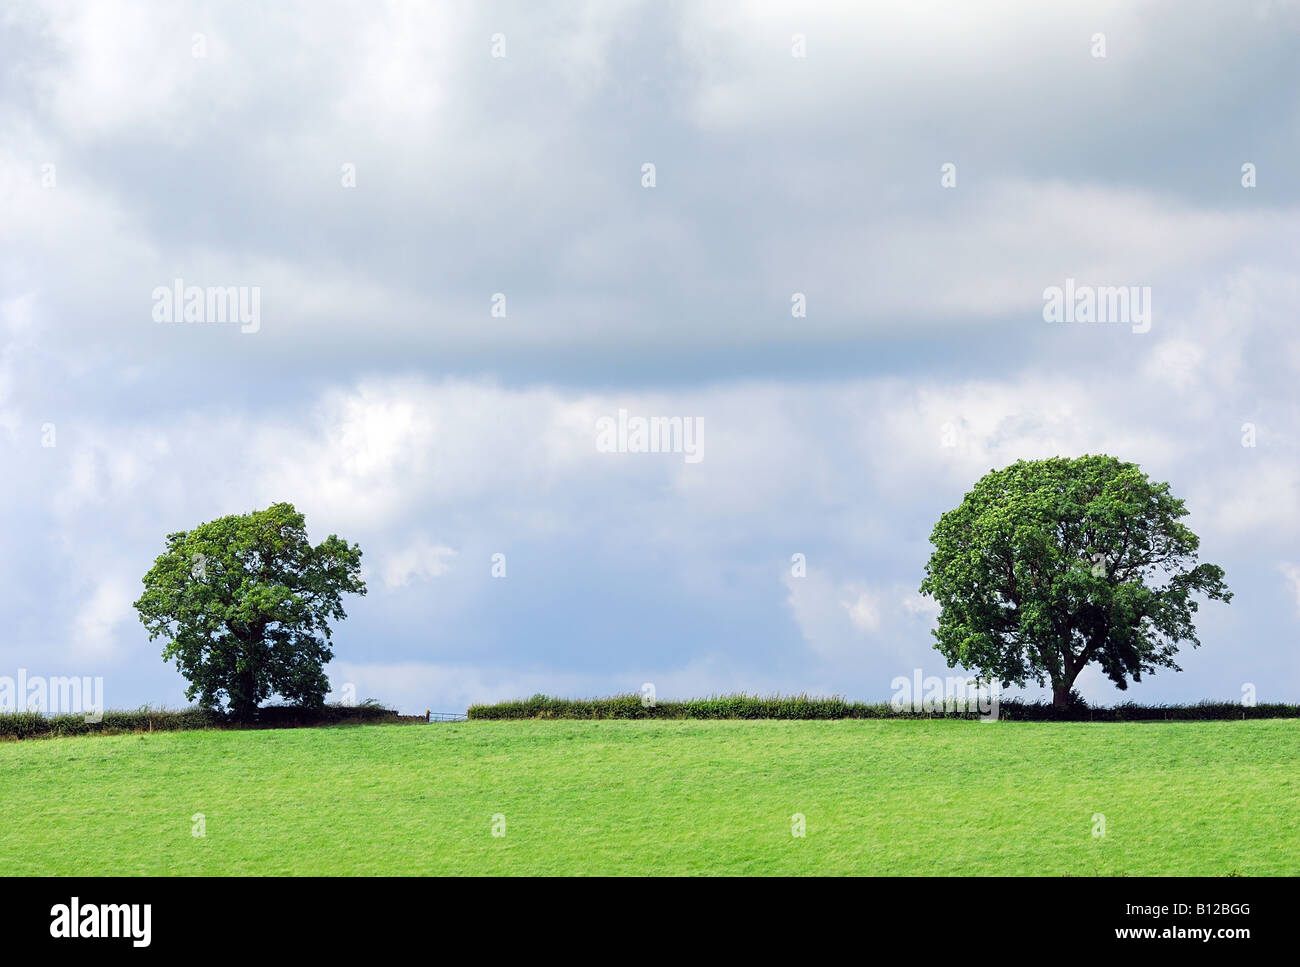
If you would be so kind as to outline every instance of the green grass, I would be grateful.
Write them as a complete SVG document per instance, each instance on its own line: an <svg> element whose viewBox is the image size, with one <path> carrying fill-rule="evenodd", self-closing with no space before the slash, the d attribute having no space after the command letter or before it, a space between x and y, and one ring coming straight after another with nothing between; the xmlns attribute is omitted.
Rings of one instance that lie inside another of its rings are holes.
<svg viewBox="0 0 1300 967"><path fill-rule="evenodd" d="M266 731L202 731L0 742L0 867L8 874L685 874L1295 874L1300 872L1300 724L1293 720L1097 724L934 721L686 721L472 722L429 726L383 725ZM206 815L206 838L190 835L194 813ZM790 834L794 813L806 816L806 837ZM1106 837L1092 836L1094 813L1105 814ZM492 815L505 814L506 834L492 836Z"/></svg>

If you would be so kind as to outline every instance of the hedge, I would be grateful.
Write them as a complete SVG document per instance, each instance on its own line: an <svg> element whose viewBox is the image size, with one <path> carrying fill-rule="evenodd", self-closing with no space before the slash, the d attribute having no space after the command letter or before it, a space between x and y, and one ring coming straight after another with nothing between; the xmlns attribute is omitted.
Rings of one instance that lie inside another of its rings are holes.
<svg viewBox="0 0 1300 967"><path fill-rule="evenodd" d="M538 694L526 699L470 706L466 717L471 720L567 719L780 719L788 720L981 718L976 711L897 711L888 702L873 703L850 702L840 697L726 695L680 701L663 701L644 706L641 695L634 693L594 699L565 699ZM1016 721L1115 721L1251 719L1300 717L1300 705L1275 703L1246 706L1237 703L1209 701L1179 705L1142 705L1130 702L1111 706L1089 706L1075 695L1067 709L1057 709L1049 702L1000 699L997 719Z"/></svg>
<svg viewBox="0 0 1300 967"><path fill-rule="evenodd" d="M82 714L47 716L38 712L0 713L0 739L18 739L59 736L132 733L202 729L277 728L424 720L424 716L406 717L371 701L355 705L326 705L318 709L289 706L270 706L259 709L257 719L250 722L238 722L219 712L198 708L176 710L143 708L136 710L106 710L99 722L88 722Z"/></svg>

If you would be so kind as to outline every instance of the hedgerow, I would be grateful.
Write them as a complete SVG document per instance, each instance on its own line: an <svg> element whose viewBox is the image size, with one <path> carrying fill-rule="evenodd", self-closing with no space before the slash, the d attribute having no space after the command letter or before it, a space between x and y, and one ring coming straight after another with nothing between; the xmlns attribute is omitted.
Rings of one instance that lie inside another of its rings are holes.
<svg viewBox="0 0 1300 967"><path fill-rule="evenodd" d="M67 714L48 716L38 712L20 712L0 713L0 739L22 739L44 737L206 729L303 727L333 724L391 722L411 720L371 701L356 705L326 705L318 709L289 706L268 706L259 710L256 719L250 722L238 722L223 713L199 708L174 710L143 707L136 710L106 710L98 721L88 721L82 714Z"/></svg>
<svg viewBox="0 0 1300 967"><path fill-rule="evenodd" d="M641 695L635 693L592 699L567 699L538 694L526 699L470 706L466 717L471 720L573 719L784 719L788 720L982 718L980 711L937 708L931 711L897 710L887 702L875 703L850 702L841 697L786 696L726 695L680 701L643 702ZM1091 721L1208 720L1279 718L1300 718L1300 705L1276 703L1245 706L1237 703L1208 701L1178 705L1144 705L1129 702L1112 706L1089 706L1076 696L1067 709L1056 709L1050 702L1003 699L998 702L997 719L1016 721Z"/></svg>

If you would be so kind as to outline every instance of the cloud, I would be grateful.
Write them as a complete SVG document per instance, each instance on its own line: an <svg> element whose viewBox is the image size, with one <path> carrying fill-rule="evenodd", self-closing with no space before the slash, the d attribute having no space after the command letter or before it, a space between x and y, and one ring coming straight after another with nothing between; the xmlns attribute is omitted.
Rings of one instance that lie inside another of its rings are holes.
<svg viewBox="0 0 1300 967"><path fill-rule="evenodd" d="M117 633L121 625L136 616L131 604L137 596L126 582L110 576L95 585L88 599L75 618L71 633L71 653L74 657L95 660L113 656L117 648Z"/></svg>
<svg viewBox="0 0 1300 967"><path fill-rule="evenodd" d="M839 660L856 653L861 654L869 648L870 637L881 628L881 603L878 593L860 582L834 580L815 568L804 577L788 576L784 579L788 591L787 604L802 636L810 648L823 658Z"/></svg>
<svg viewBox="0 0 1300 967"><path fill-rule="evenodd" d="M850 601L840 602L847 610L850 621L857 630L868 633L879 630L881 623L880 606L878 598L871 590L858 586L854 586L849 589Z"/></svg>
<svg viewBox="0 0 1300 967"><path fill-rule="evenodd" d="M176 700L179 681L123 609L168 532L284 499L296 503L317 538L334 531L361 544L385 592L350 605L336 653L413 702L461 702L523 691L622 692L648 679L679 691L808 687L882 698L891 676L936 662L926 631L934 605L916 595L933 522L990 469L1023 458L1105 452L1133 460L1186 498L1204 555L1237 575L1274 574L1300 538L1296 219L1300 182L1287 174L1299 150L1295 4L1062 7L1015 1L974 12L968 4L588 3L529 7L289 4L270 13L248 7L20 1L0 15L0 370L1 606L11 623L0 660L94 660L112 668L120 701ZM1082 284L1152 286L1152 331L1044 323L1041 293L1070 277ZM260 287L262 331L152 321L151 291L179 276L192 284ZM596 451L595 421L618 411L704 420L704 461ZM1279 634L1294 616L1241 594L1226 619L1207 607L1205 643L1250 641L1240 660L1280 683L1297 683ZM1190 660L1187 674L1143 685L1149 695L1217 694L1225 669ZM793 553L808 555L809 577L786 578ZM1258 164L1259 188L1240 186L1243 161ZM507 554L509 578L491 578L492 554ZM940 187L940 164L957 165L957 187ZM1090 56L1094 32L1107 33L1107 58ZM657 188L640 187L644 162L657 164ZM791 315L792 293L807 296L808 315ZM790 56L794 33L807 39L807 58ZM1257 427L1257 446L1242 447L1242 424ZM493 294L507 295L507 315L491 315Z"/></svg>
<svg viewBox="0 0 1300 967"><path fill-rule="evenodd" d="M906 613L917 618L923 618L928 619L936 617L940 611L940 605L932 598L914 593L903 595L900 602L901 606Z"/></svg>
<svg viewBox="0 0 1300 967"><path fill-rule="evenodd" d="M388 589L404 588L414 580L425 580L437 577L448 572L457 551L444 545L433 545L425 538L421 538L402 550L389 556L382 566L382 579Z"/></svg>

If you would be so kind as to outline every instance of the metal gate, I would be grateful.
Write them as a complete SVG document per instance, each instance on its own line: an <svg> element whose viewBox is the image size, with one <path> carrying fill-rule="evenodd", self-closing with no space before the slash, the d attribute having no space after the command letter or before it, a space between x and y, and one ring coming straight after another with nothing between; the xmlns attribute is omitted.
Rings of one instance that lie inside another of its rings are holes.
<svg viewBox="0 0 1300 967"><path fill-rule="evenodd" d="M465 713L444 712L434 712L426 709L426 722L455 722L466 721L467 717Z"/></svg>

